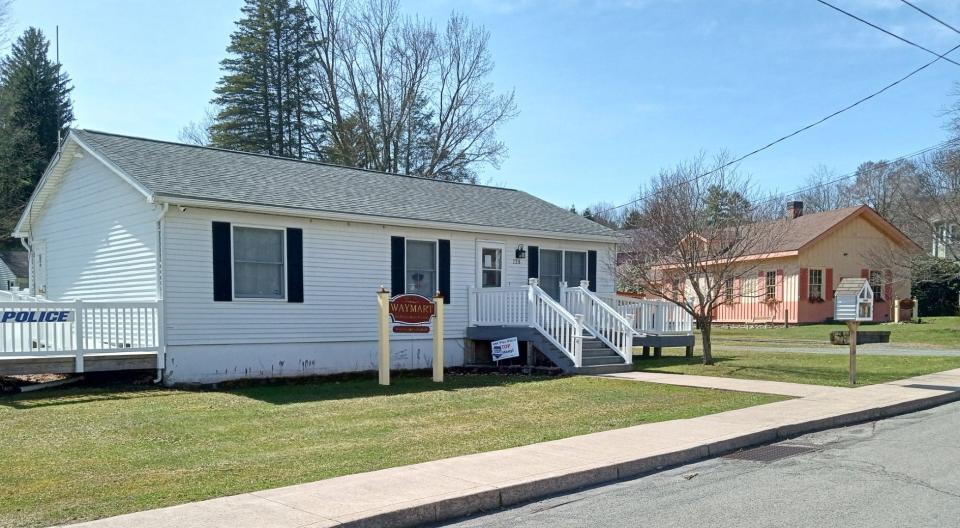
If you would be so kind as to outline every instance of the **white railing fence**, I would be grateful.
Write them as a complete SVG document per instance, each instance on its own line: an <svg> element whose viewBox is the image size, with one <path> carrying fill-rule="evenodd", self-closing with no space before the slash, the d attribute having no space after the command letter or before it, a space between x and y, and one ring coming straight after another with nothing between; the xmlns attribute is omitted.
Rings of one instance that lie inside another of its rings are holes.
<svg viewBox="0 0 960 528"><path fill-rule="evenodd" d="M563 305L568 311L584 315L584 325L593 334L623 358L625 362L632 362L633 337L636 332L627 318L590 291L588 281L582 281L578 287L567 287L565 282L561 284L561 298Z"/></svg>
<svg viewBox="0 0 960 528"><path fill-rule="evenodd" d="M483 289L471 288L469 295L470 304L469 309L471 326L524 326L529 323L530 289L527 285L522 287L491 288Z"/></svg>
<svg viewBox="0 0 960 528"><path fill-rule="evenodd" d="M582 366L582 349L583 323L540 288L536 279L530 279L528 286L483 289L474 287L469 290L469 325L474 326L525 326L534 328L572 360L577 367Z"/></svg>
<svg viewBox="0 0 960 528"><path fill-rule="evenodd" d="M0 302L37 302L44 301L43 298L31 295L29 290L12 289L14 290L0 290Z"/></svg>
<svg viewBox="0 0 960 528"><path fill-rule="evenodd" d="M693 332L693 317L680 307L670 301L660 300L639 299L618 295L599 295L598 297L625 317L631 324L634 330L640 333L655 334L688 334Z"/></svg>
<svg viewBox="0 0 960 528"><path fill-rule="evenodd" d="M83 372L83 359L85 354L125 353L136 352L156 352L158 356L158 368L162 360L161 311L159 302L62 302L34 301L30 302L0 302L0 356L20 356L71 355L76 359L76 372Z"/></svg>

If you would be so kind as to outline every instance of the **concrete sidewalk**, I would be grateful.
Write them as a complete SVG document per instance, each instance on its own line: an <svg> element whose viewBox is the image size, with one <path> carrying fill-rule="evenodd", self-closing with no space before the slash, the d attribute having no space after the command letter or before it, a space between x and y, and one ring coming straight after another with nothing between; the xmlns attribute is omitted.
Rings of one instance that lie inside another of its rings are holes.
<svg viewBox="0 0 960 528"><path fill-rule="evenodd" d="M142 528L181 527L244 527L408 526L454 518L589 486L642 475L656 470L818 430L910 412L960 399L960 368L951 371L854 389L670 374L626 373L608 377L648 382L789 395L796 399L690 419L647 424L531 445L346 476L321 481L135 513L76 525L100 528L137 526Z"/></svg>

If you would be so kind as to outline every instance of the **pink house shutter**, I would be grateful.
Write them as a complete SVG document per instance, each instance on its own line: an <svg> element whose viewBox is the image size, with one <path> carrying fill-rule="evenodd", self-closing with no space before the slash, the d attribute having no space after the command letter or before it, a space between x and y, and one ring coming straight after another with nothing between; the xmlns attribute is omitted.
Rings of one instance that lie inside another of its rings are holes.
<svg viewBox="0 0 960 528"><path fill-rule="evenodd" d="M823 290L824 300L829 301L833 299L833 269L828 267L825 271L825 274Z"/></svg>
<svg viewBox="0 0 960 528"><path fill-rule="evenodd" d="M888 302L893 302L893 282L892 271L888 270L885 270L884 275L884 300Z"/></svg>
<svg viewBox="0 0 960 528"><path fill-rule="evenodd" d="M784 277L784 269L776 269L776 301L784 301L784 287L783 283Z"/></svg>
<svg viewBox="0 0 960 528"><path fill-rule="evenodd" d="M799 298L798 300L802 301L808 299L808 272L807 268L802 268L802 266L799 270Z"/></svg>
<svg viewBox="0 0 960 528"><path fill-rule="evenodd" d="M740 302L741 296L742 295L741 278L737 276L734 280L734 302Z"/></svg>
<svg viewBox="0 0 960 528"><path fill-rule="evenodd" d="M755 294L759 300L758 302L765 300L765 294L766 290L765 281L765 273L761 269L758 273L757 287L756 288Z"/></svg>
<svg viewBox="0 0 960 528"><path fill-rule="evenodd" d="M861 278L868 279L869 279L869 270L865 268L863 269L861 269Z"/></svg>

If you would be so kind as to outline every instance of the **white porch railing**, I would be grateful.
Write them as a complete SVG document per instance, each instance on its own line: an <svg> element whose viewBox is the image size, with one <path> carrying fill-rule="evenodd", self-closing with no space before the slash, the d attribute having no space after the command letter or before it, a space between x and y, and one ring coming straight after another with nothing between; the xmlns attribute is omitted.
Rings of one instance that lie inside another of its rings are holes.
<svg viewBox="0 0 960 528"><path fill-rule="evenodd" d="M572 360L576 367L582 366L582 347L583 327L582 316L571 314L539 287L536 279L530 279L530 284L526 286L489 289L470 288L469 293L469 325L474 326L524 326L536 329L563 353Z"/></svg>
<svg viewBox="0 0 960 528"><path fill-rule="evenodd" d="M32 302L45 301L42 298L30 295L29 290L23 290L15 289L13 290L0 290L0 302Z"/></svg>
<svg viewBox="0 0 960 528"><path fill-rule="evenodd" d="M158 359L158 368L162 367L162 327L160 302L61 302L35 301L31 302L0 302L0 358L14 356L74 356L76 363L76 372L83 372L84 354L128 353L135 352L156 352Z"/></svg>
<svg viewBox="0 0 960 528"><path fill-rule="evenodd" d="M481 289L471 288L469 300L470 326L526 326L530 325L529 307L530 303L530 286L522 286L520 287L490 288Z"/></svg>
<svg viewBox="0 0 960 528"><path fill-rule="evenodd" d="M590 332L621 356L625 362L632 362L633 337L635 333L630 321L620 313L589 290L587 281L582 281L578 287L566 287L565 283L561 283L561 299L565 308L571 312L584 314L584 325Z"/></svg>
<svg viewBox="0 0 960 528"><path fill-rule="evenodd" d="M632 326L637 333L654 334L688 334L693 332L693 320L691 315L675 304L668 301L640 299L617 295L599 295L598 297L616 310L630 321Z"/></svg>

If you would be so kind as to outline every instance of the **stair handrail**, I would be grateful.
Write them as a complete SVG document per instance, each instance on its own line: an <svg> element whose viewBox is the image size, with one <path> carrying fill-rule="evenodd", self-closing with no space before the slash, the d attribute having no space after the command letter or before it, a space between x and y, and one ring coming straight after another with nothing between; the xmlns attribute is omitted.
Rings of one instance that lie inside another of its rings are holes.
<svg viewBox="0 0 960 528"><path fill-rule="evenodd" d="M577 287L567 287L565 282L561 284L561 297L564 305L568 310L584 314L584 326L599 339L623 358L626 363L633 363L633 336L638 334L633 325L625 316L601 299L593 292L589 290L589 281L583 280Z"/></svg>
<svg viewBox="0 0 960 528"><path fill-rule="evenodd" d="M582 345L584 321L584 316L580 314L572 314L540 288L538 279L532 277L529 281L529 307L528 311L529 325L537 330L572 361L577 368L582 367Z"/></svg>

